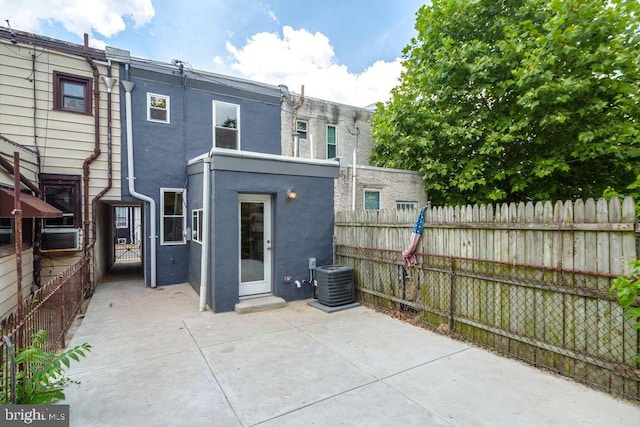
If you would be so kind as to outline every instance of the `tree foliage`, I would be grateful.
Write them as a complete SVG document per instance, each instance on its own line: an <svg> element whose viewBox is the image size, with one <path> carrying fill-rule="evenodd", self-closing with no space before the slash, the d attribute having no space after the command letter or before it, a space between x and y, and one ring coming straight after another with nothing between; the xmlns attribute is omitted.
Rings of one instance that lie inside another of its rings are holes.
<svg viewBox="0 0 640 427"><path fill-rule="evenodd" d="M501 201L574 199L580 197L598 197L607 189L624 195L640 173L640 41L639 8L637 0L433 0L431 6L424 6L417 12L416 35L404 50L404 70L388 104L379 104L373 120L373 135L376 142L371 161L380 166L417 170L423 173L431 202L439 204L483 203Z"/></svg>

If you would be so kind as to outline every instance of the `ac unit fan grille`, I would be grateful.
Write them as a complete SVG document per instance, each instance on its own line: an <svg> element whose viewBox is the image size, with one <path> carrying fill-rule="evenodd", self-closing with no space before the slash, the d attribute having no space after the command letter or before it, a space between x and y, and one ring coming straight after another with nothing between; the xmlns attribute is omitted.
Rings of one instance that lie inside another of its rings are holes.
<svg viewBox="0 0 640 427"><path fill-rule="evenodd" d="M353 268L341 266L330 265L316 268L315 275L317 282L317 292L318 302L324 305L332 307L348 304L355 302L355 292L354 273Z"/></svg>

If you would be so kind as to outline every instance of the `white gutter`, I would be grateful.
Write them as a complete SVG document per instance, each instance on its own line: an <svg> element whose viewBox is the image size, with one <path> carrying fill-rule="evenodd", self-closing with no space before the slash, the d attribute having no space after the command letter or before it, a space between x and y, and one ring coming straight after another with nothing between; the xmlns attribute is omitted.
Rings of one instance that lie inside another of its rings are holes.
<svg viewBox="0 0 640 427"><path fill-rule="evenodd" d="M209 258L208 250L209 244L209 226L210 216L209 212L210 208L210 175L211 153L204 155L203 162L203 188L202 235L201 260L200 292L199 295L199 308L200 312L205 311L206 307Z"/></svg>
<svg viewBox="0 0 640 427"><path fill-rule="evenodd" d="M135 85L133 82L121 80L121 84L125 90L126 126L127 148L128 186L130 194L134 197L138 199L149 203L150 217L150 247L151 277L150 283L152 288L155 288L157 284L156 279L156 241L157 237L156 230L156 205L154 200L150 197L142 194L135 191L135 180L133 156L133 141L131 92Z"/></svg>
<svg viewBox="0 0 640 427"><path fill-rule="evenodd" d="M352 178L352 211L356 210L356 173L357 165L356 167L357 161L357 147L353 152Z"/></svg>

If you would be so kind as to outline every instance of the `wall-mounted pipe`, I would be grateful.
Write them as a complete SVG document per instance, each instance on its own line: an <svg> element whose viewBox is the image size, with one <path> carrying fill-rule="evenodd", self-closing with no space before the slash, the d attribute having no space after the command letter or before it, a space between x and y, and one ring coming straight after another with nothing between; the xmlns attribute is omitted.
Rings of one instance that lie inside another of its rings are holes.
<svg viewBox="0 0 640 427"><path fill-rule="evenodd" d="M353 152L352 176L352 211L356 211L356 190L357 180L356 176L357 162L357 147Z"/></svg>
<svg viewBox="0 0 640 427"><path fill-rule="evenodd" d="M132 112L131 92L135 85L133 82L122 80L121 84L125 91L125 100L127 151L127 168L128 174L127 178L129 191L132 196L138 199L149 203L150 218L150 222L149 226L150 230L150 269L151 271L150 284L152 288L156 288L156 241L157 237L156 228L156 204L153 198L135 191L135 185L134 162L133 149Z"/></svg>
<svg viewBox="0 0 640 427"><path fill-rule="evenodd" d="M208 153L203 160L203 199L202 224L201 271L200 284L199 305L199 309L202 313L206 308L208 274L209 260L209 238L210 204L210 175L211 153Z"/></svg>
<svg viewBox="0 0 640 427"><path fill-rule="evenodd" d="M112 74L111 61L109 60L107 64L107 77L103 79L107 89L107 162L108 160L107 185L92 199L92 241L95 245L97 238L97 203L112 187L112 171L113 167L112 150L112 89L115 83L115 79L112 78Z"/></svg>
<svg viewBox="0 0 640 427"><path fill-rule="evenodd" d="M93 71L93 80L94 86L93 90L94 104L94 147L93 151L83 162L83 184L84 215L83 234L85 239L84 250L85 257L89 251L89 245L92 243L90 237L90 221L89 213L90 209L89 196L90 164L97 159L101 152L100 147L100 92L99 71L97 66L88 53L85 53L85 59ZM84 34L84 48L88 50L88 34Z"/></svg>

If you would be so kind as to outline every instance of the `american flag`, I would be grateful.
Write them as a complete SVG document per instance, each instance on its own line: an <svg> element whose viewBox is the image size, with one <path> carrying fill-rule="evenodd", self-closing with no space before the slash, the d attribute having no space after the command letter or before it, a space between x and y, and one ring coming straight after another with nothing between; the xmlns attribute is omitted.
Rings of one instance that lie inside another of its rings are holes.
<svg viewBox="0 0 640 427"><path fill-rule="evenodd" d="M423 232L424 226L424 219L425 207L420 212L414 224L410 240L409 245L406 249L401 252L404 258L404 267L412 267L417 264L417 260L415 255L420 238Z"/></svg>

